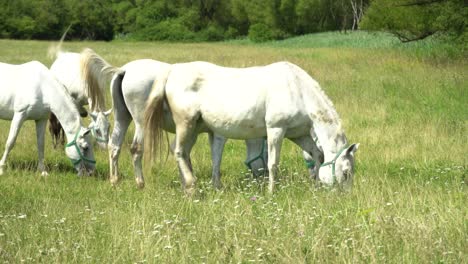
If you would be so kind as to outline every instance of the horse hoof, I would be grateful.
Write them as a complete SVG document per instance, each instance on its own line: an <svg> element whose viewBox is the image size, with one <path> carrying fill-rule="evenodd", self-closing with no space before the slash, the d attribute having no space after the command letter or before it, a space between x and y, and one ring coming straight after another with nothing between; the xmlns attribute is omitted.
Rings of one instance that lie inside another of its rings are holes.
<svg viewBox="0 0 468 264"><path fill-rule="evenodd" d="M220 183L213 183L213 188L216 190L221 190L223 187L224 186Z"/></svg>
<svg viewBox="0 0 468 264"><path fill-rule="evenodd" d="M138 190L139 189L143 189L145 187L145 183L146 182L142 181L137 180L136 182Z"/></svg>
<svg viewBox="0 0 468 264"><path fill-rule="evenodd" d="M185 188L184 193L185 191L185 193L188 197L192 197L195 193L195 188L196 187L192 186L188 188Z"/></svg>
<svg viewBox="0 0 468 264"><path fill-rule="evenodd" d="M44 171L41 173L42 178L43 177L47 177L49 175L48 172Z"/></svg>
<svg viewBox="0 0 468 264"><path fill-rule="evenodd" d="M3 175L4 175L4 169L2 168L0 168L0 176Z"/></svg>
<svg viewBox="0 0 468 264"><path fill-rule="evenodd" d="M116 186L117 185L119 180L118 177L111 177L110 180L110 182L112 186Z"/></svg>

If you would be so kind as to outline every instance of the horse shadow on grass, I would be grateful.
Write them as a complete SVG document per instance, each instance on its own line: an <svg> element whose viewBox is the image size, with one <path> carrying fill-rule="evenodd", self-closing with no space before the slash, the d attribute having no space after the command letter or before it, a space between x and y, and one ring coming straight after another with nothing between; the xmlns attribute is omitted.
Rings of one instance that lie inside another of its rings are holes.
<svg viewBox="0 0 468 264"><path fill-rule="evenodd" d="M7 166L8 170L25 171L33 173L41 174L37 169L38 164L37 160L31 159L27 159L21 158L23 159L16 159L8 161ZM46 161L44 162L47 169L47 172L51 173L66 174L73 174L77 175L77 172L68 160L57 160L53 162L49 161L49 162ZM94 177L100 180L108 180L109 170L103 165L98 164L93 174L87 177Z"/></svg>

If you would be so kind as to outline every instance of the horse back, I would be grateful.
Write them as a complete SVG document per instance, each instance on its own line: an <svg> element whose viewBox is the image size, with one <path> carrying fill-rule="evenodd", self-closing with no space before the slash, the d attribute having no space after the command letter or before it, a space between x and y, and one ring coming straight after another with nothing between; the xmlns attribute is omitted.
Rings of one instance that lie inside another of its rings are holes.
<svg viewBox="0 0 468 264"><path fill-rule="evenodd" d="M121 90L120 94L117 92L112 94L114 102L118 100L123 100L132 117L136 122L141 123L143 119L143 115L146 104L146 100L148 99L154 81L158 81L158 78L170 65L166 63L148 59L144 59L140 60L136 60L128 63L121 68L126 72L121 83ZM120 95L122 99L118 98Z"/></svg>
<svg viewBox="0 0 468 264"><path fill-rule="evenodd" d="M295 72L288 62L281 62L259 67L241 68L229 68L203 62L190 63L174 65L171 69L170 76L166 85L166 92L169 104L177 110L196 117L200 116L210 129L226 136L236 138L264 136L266 126L275 126L296 127L300 124L307 123L308 117L301 95L301 91L296 82ZM308 126L299 128L300 132L309 130Z"/></svg>

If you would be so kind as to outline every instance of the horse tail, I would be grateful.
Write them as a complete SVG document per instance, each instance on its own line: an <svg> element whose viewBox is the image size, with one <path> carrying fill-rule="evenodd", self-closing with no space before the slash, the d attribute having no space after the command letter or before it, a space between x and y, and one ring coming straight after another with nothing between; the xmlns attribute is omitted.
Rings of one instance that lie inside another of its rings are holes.
<svg viewBox="0 0 468 264"><path fill-rule="evenodd" d="M49 131L51 134L54 148L56 148L59 144L62 145L65 143L65 134L63 128L55 115L56 114L50 113L49 116Z"/></svg>
<svg viewBox="0 0 468 264"><path fill-rule="evenodd" d="M53 60L57 58L59 55L59 54L63 52L62 47L66 35L71 27L71 24L70 24L63 34L58 44L53 44L49 47L48 52L48 57Z"/></svg>
<svg viewBox="0 0 468 264"><path fill-rule="evenodd" d="M117 112L123 112L121 111L127 112L129 116L131 114L130 113L125 102L122 91L122 82L125 75L125 71L123 71L113 75L110 85L110 89L112 101L112 107L114 111L114 115L117 115Z"/></svg>
<svg viewBox="0 0 468 264"><path fill-rule="evenodd" d="M158 77L153 83L152 90L147 100L144 115L144 144L145 156L149 161L153 160L156 155L162 151L163 127L163 122L164 118L163 113L164 107L164 103L166 100L166 83L169 76L169 70L167 72Z"/></svg>
<svg viewBox="0 0 468 264"><path fill-rule="evenodd" d="M105 87L109 79L115 74L121 73L124 71L117 67L111 65L91 49L87 48L80 53L80 69L85 93L90 100L90 107L92 110L103 111L105 110Z"/></svg>

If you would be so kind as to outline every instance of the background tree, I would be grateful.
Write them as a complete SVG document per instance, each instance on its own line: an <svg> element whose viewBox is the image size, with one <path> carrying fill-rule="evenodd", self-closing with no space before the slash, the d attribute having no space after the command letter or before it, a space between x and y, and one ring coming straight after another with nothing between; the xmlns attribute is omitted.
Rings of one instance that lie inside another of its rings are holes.
<svg viewBox="0 0 468 264"><path fill-rule="evenodd" d="M199 41L214 41L246 36L255 41L265 41L309 33L335 30L346 31L361 28L369 30L384 30L393 33L403 41L418 40L437 33L454 36L461 40L466 40L467 8L463 0L371 0L333 0L147 0L0 0L0 37L5 38L32 39L58 39L69 25L72 26L67 37L73 39L111 40L115 37L140 40Z"/></svg>
<svg viewBox="0 0 468 264"><path fill-rule="evenodd" d="M364 17L362 27L369 30L382 30L387 31L397 36L401 41L406 42L423 39L434 34L439 33L452 36L458 38L466 39L466 28L468 20L468 9L463 0L373 0Z"/></svg>

